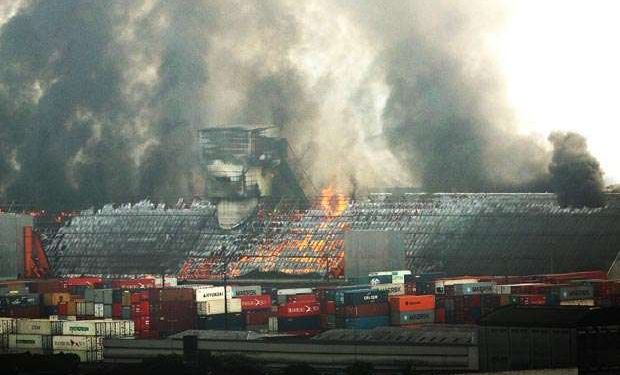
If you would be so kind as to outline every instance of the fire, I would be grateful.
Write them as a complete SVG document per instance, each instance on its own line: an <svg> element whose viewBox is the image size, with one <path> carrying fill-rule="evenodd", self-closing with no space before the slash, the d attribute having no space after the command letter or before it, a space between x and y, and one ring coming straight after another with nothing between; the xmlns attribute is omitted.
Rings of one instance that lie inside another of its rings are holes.
<svg viewBox="0 0 620 375"><path fill-rule="evenodd" d="M346 209L348 205L347 200L345 195L341 193L336 193L331 186L328 186L322 190L320 198L320 206L327 216L331 217L340 216Z"/></svg>

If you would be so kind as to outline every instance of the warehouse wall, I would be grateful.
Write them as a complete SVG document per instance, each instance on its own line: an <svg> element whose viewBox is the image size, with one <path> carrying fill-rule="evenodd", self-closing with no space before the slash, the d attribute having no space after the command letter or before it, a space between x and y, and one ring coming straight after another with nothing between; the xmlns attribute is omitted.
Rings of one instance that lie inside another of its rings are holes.
<svg viewBox="0 0 620 375"><path fill-rule="evenodd" d="M405 247L400 233L392 231L370 231L350 231L345 234L345 277L348 279L364 277L368 276L369 272L392 270L406 270Z"/></svg>
<svg viewBox="0 0 620 375"><path fill-rule="evenodd" d="M15 279L23 270L23 226L33 226L33 221L32 217L28 215L6 214L0 214L0 280Z"/></svg>

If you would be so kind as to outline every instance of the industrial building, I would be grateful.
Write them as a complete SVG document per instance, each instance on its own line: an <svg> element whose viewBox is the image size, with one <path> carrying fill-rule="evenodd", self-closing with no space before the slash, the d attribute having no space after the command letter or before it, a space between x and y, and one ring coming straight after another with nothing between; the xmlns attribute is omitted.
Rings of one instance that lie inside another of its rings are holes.
<svg viewBox="0 0 620 375"><path fill-rule="evenodd" d="M185 279L202 279L219 278L225 272L232 277L245 277L263 274L300 275L336 278L345 277L345 234L355 231L398 232L404 245L407 267L415 273L440 271L450 275L480 274L493 275L517 275L594 270L618 272L614 265L620 246L620 194L609 194L607 207L601 208L565 209L558 207L554 194L408 194L398 197L381 195L351 202L341 195L331 193L304 207L291 200L259 200L256 206L234 229L220 226L217 205L206 201L183 207L168 208L148 202L114 207L110 205L96 212L88 212L76 217L59 230L46 249L55 271L61 275L91 274L113 276L148 274L173 274ZM352 254L359 249L346 249Z"/></svg>

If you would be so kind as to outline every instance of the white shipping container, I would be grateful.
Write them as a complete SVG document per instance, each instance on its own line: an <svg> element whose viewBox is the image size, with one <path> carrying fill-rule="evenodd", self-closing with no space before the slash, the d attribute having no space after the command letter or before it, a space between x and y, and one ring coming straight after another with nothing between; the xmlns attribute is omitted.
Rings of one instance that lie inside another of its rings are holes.
<svg viewBox="0 0 620 375"><path fill-rule="evenodd" d="M82 351L60 350L54 350L53 353L58 354L64 353L65 354L73 354L79 357L81 363L85 363L103 361L103 350L93 351Z"/></svg>
<svg viewBox="0 0 620 375"><path fill-rule="evenodd" d="M97 318L103 318L104 316L104 304L102 303L95 303L94 306L94 317Z"/></svg>
<svg viewBox="0 0 620 375"><path fill-rule="evenodd" d="M560 305L563 306L595 306L595 301L592 299L583 299L579 300L574 300L560 301Z"/></svg>
<svg viewBox="0 0 620 375"><path fill-rule="evenodd" d="M494 294L496 284L493 282L477 282L479 283L458 284L454 286L454 291L455 295L466 295L487 294Z"/></svg>
<svg viewBox="0 0 620 375"><path fill-rule="evenodd" d="M371 277L376 276L401 276L410 275L412 274L410 270L402 270L398 271L387 271L373 272L369 273L370 278Z"/></svg>
<svg viewBox="0 0 620 375"><path fill-rule="evenodd" d="M5 334L16 333L16 325L15 320L17 319L12 318L0 317L0 334Z"/></svg>
<svg viewBox="0 0 620 375"><path fill-rule="evenodd" d="M94 302L81 301L77 301L79 302L76 302L76 315L79 316L94 316Z"/></svg>
<svg viewBox="0 0 620 375"><path fill-rule="evenodd" d="M262 294L262 290L261 286L232 286L232 293L233 297L248 296L255 296L260 295Z"/></svg>
<svg viewBox="0 0 620 375"><path fill-rule="evenodd" d="M0 352L6 351L8 348L9 334L0 334Z"/></svg>
<svg viewBox="0 0 620 375"><path fill-rule="evenodd" d="M401 284L393 283L391 284L381 284L375 285L371 287L373 290L385 290L387 291L389 296L405 295L405 288L404 284L400 283Z"/></svg>
<svg viewBox="0 0 620 375"><path fill-rule="evenodd" d="M66 322L63 326L63 335L95 336L110 337L130 337L134 335L134 323L130 320L82 320L84 321Z"/></svg>
<svg viewBox="0 0 620 375"><path fill-rule="evenodd" d="M211 301L213 300L224 299L224 286L218 287L195 288L196 301L199 302ZM232 289L229 285L226 288L226 298L231 300L232 296Z"/></svg>
<svg viewBox="0 0 620 375"><path fill-rule="evenodd" d="M176 287L178 284L178 280L176 277L170 276L165 276L162 281L162 277L153 277L154 279L156 289L157 288L162 288L163 286L168 287ZM163 284L162 286L162 282L163 280Z"/></svg>
<svg viewBox="0 0 620 375"><path fill-rule="evenodd" d="M277 295L280 296L285 296L303 294L309 294L313 293L311 288L293 288L291 289L280 289L277 291Z"/></svg>
<svg viewBox="0 0 620 375"><path fill-rule="evenodd" d="M18 319L16 322L16 331L18 334L33 335L54 335L62 333L62 329L63 321L43 319Z"/></svg>
<svg viewBox="0 0 620 375"><path fill-rule="evenodd" d="M210 301L200 302L197 303L197 314L202 316L207 315L217 315L225 313L224 299ZM240 313L242 309L241 308L241 300L237 298L233 298L228 301L227 305L228 313Z"/></svg>
<svg viewBox="0 0 620 375"><path fill-rule="evenodd" d="M52 336L46 335L37 335L15 334L9 334L9 349L35 349L46 350L51 349L52 340Z"/></svg>
<svg viewBox="0 0 620 375"><path fill-rule="evenodd" d="M435 280L435 288L436 294L445 294L445 287L455 285L476 283L480 280L477 278L463 278L461 279L441 279Z"/></svg>
<svg viewBox="0 0 620 375"><path fill-rule="evenodd" d="M102 350L103 348L102 341L103 343L103 337L97 336L54 336L52 342L53 350L55 351L60 350L65 351L85 351Z"/></svg>

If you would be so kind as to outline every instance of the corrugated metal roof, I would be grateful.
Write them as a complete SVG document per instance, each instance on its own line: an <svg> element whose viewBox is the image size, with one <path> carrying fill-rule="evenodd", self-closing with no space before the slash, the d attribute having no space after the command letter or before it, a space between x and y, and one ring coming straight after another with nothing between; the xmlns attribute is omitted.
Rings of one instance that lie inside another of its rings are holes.
<svg viewBox="0 0 620 375"><path fill-rule="evenodd" d="M306 210L280 206L276 210L262 208L242 226L232 231L219 230L214 206L205 204L186 209L165 210L148 204L113 209L109 207L98 213L75 218L58 232L49 251L55 270L62 274L99 274L110 275L176 272L187 278L207 278L221 275L225 269L232 276L241 276L254 272L309 273L342 275L344 248L344 233L349 230L394 230L403 233L410 269L416 273L442 271L450 275L475 274L501 275L512 274L534 274L591 270L609 270L620 249L620 194L610 195L607 208L563 209L559 207L553 194L408 194L396 202L370 200L347 203L345 211L336 215L317 204Z"/></svg>
<svg viewBox="0 0 620 375"><path fill-rule="evenodd" d="M436 345L473 345L478 343L478 332L477 327L464 325L459 326L434 325L430 324L421 326L414 328L390 327L382 327L366 330L337 329L324 332L312 338L313 341L328 342L380 343L387 344Z"/></svg>

